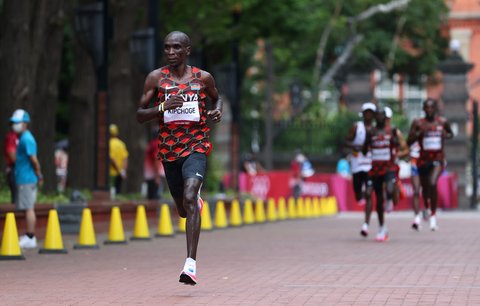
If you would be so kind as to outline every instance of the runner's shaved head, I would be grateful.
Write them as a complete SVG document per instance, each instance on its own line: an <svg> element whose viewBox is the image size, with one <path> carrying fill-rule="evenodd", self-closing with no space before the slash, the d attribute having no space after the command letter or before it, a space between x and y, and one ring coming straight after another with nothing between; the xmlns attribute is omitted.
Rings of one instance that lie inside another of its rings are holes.
<svg viewBox="0 0 480 306"><path fill-rule="evenodd" d="M190 39L188 35L183 32L179 31L172 31L165 37L165 41L171 38L176 38L180 40L185 47L191 46L190 45Z"/></svg>

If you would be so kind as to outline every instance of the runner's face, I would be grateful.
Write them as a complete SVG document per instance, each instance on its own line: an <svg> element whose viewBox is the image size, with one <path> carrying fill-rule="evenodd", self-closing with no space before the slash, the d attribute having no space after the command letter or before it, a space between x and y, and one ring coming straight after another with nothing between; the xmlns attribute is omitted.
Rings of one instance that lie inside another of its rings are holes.
<svg viewBox="0 0 480 306"><path fill-rule="evenodd" d="M187 57L190 53L190 46L185 46L185 42L184 44L178 35L172 35L165 40L164 45L164 50L165 56L170 66L176 67L186 62Z"/></svg>
<svg viewBox="0 0 480 306"><path fill-rule="evenodd" d="M375 114L372 110L365 110L363 113L363 118L367 121L372 121L374 117L374 113Z"/></svg>
<svg viewBox="0 0 480 306"><path fill-rule="evenodd" d="M436 110L436 106L434 102L429 100L424 105L423 109L425 113L426 117L431 118L432 118L435 116Z"/></svg>

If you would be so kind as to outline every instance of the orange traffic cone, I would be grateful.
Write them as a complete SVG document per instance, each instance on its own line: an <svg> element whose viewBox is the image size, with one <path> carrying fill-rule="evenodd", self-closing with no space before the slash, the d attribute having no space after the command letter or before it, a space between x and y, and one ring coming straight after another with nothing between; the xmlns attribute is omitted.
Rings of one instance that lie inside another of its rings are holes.
<svg viewBox="0 0 480 306"><path fill-rule="evenodd" d="M160 214L157 232L155 236L158 237L173 237L174 235L173 225L172 224L170 210L168 204L162 204Z"/></svg>
<svg viewBox="0 0 480 306"><path fill-rule="evenodd" d="M82 213L82 217L79 236L78 239L78 243L74 245L74 249L98 249L99 247L96 241L94 228L92 219L91 210L88 208L84 208Z"/></svg>
<svg viewBox="0 0 480 306"><path fill-rule="evenodd" d="M204 204L201 214L201 230L204 231L211 231L213 228L212 220L208 202L204 200L203 202Z"/></svg>
<svg viewBox="0 0 480 306"><path fill-rule="evenodd" d="M129 239L132 240L149 240L151 239L148 226L145 208L144 205L138 205L137 207L136 218L134 227L133 236Z"/></svg>
<svg viewBox="0 0 480 306"><path fill-rule="evenodd" d="M240 205L238 200L236 199L234 199L231 204L230 215L230 225L236 227L241 226L242 224L242 219Z"/></svg>
<svg viewBox="0 0 480 306"><path fill-rule="evenodd" d="M15 218L13 211L6 214L6 215L4 228L1 247L0 252L0 260L23 260L26 258L22 254L19 245L19 240Z"/></svg>
<svg viewBox="0 0 480 306"><path fill-rule="evenodd" d="M254 224L255 222L255 218L253 208L253 204L251 200L249 199L247 199L246 201L245 199L243 217L244 217L243 222L245 224Z"/></svg>
<svg viewBox="0 0 480 306"><path fill-rule="evenodd" d="M44 248L41 248L39 251L40 254L66 254L67 250L64 248L62 236L57 212L55 209L51 209L49 212L46 231L46 237L44 243Z"/></svg>
<svg viewBox="0 0 480 306"><path fill-rule="evenodd" d="M125 244L127 243L124 232L123 225L121 217L121 213L119 207L115 206L116 207L112 207L109 231L108 239L103 243L106 244Z"/></svg>

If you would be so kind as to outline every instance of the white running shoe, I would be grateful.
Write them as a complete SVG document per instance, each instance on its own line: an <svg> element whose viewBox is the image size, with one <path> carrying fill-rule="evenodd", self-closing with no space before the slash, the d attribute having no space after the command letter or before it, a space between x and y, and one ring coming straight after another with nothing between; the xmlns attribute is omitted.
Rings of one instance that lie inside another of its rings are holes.
<svg viewBox="0 0 480 306"><path fill-rule="evenodd" d="M187 258L183 269L180 275L179 282L183 283L186 285L191 285L193 286L197 284L196 271L196 261L191 258Z"/></svg>
<svg viewBox="0 0 480 306"><path fill-rule="evenodd" d="M32 249L37 247L37 242L36 237L29 238L27 235L22 235L19 240L19 244L20 248L28 249Z"/></svg>
<svg viewBox="0 0 480 306"><path fill-rule="evenodd" d="M360 234L364 237L367 237L368 235L368 225L367 223L363 223Z"/></svg>
<svg viewBox="0 0 480 306"><path fill-rule="evenodd" d="M436 220L436 216L434 215L430 217L430 227L431 231L435 231L439 229L439 227L437 225Z"/></svg>
<svg viewBox="0 0 480 306"><path fill-rule="evenodd" d="M412 224L412 229L417 230L415 231L420 231L421 227L421 215L419 214L418 213L415 217L414 222Z"/></svg>
<svg viewBox="0 0 480 306"><path fill-rule="evenodd" d="M380 228L380 230L376 236L376 238L375 240L379 242L384 242L388 240L389 239L388 232L388 231L385 226L384 226Z"/></svg>

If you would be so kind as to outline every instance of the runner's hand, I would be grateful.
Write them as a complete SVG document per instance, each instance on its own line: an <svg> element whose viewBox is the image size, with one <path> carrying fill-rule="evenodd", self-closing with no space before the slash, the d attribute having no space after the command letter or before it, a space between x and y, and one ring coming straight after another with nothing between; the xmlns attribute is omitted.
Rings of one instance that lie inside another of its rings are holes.
<svg viewBox="0 0 480 306"><path fill-rule="evenodd" d="M217 109L215 109L207 112L207 114L211 119L214 123L216 123L220 122L222 115L221 111Z"/></svg>
<svg viewBox="0 0 480 306"><path fill-rule="evenodd" d="M177 108L182 106L184 101L181 95L175 94L177 95L172 95L168 100L164 102L164 110L168 110Z"/></svg>

